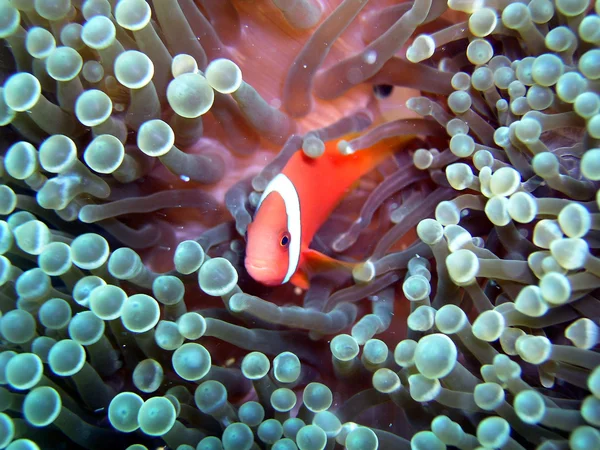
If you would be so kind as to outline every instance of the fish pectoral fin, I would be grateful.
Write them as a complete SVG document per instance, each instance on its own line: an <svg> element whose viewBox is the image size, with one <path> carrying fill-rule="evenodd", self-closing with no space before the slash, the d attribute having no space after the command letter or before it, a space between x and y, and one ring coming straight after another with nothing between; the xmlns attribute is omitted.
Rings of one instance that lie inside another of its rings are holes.
<svg viewBox="0 0 600 450"><path fill-rule="evenodd" d="M343 271L350 274L357 263L354 263L343 261L333 258L315 250L309 249L303 253L303 268L306 273L310 275L331 271Z"/></svg>
<svg viewBox="0 0 600 450"><path fill-rule="evenodd" d="M294 274L290 279L291 283L300 288L305 290L309 288L310 284L309 280L316 275L328 272L342 272L350 275L356 264L336 259L315 250L307 249L302 252L302 262Z"/></svg>
<svg viewBox="0 0 600 450"><path fill-rule="evenodd" d="M306 290L310 287L310 283L308 277L306 273L300 269L298 269L292 276L289 281L294 285L304 290Z"/></svg>

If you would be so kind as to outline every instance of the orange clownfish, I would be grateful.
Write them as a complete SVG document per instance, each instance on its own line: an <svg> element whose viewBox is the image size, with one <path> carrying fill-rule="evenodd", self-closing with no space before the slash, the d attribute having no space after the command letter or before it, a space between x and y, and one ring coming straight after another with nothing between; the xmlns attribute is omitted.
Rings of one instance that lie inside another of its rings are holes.
<svg viewBox="0 0 600 450"><path fill-rule="evenodd" d="M370 148L347 155L342 154L338 149L339 140L326 142L324 154L317 158L312 158L299 151L294 154L280 173L267 185L258 203L253 221L248 227L245 266L249 274L257 281L270 286L280 285L289 282L305 290L309 285L308 278L320 268L335 266L339 267L348 265L308 248L313 237L354 183L392 153L398 146L399 138L391 138L379 142Z"/></svg>

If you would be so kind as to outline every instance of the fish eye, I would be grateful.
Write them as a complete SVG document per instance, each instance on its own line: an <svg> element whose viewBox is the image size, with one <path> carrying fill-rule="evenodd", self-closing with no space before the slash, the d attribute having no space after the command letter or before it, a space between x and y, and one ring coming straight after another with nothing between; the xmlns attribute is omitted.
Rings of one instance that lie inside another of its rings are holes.
<svg viewBox="0 0 600 450"><path fill-rule="evenodd" d="M375 95L379 98L385 98L389 97L392 93L394 86L390 85L383 84L381 85L377 85L373 86L373 90Z"/></svg>
<svg viewBox="0 0 600 450"><path fill-rule="evenodd" d="M283 248L284 247L288 246L290 239L289 235L286 232L281 238L280 244Z"/></svg>

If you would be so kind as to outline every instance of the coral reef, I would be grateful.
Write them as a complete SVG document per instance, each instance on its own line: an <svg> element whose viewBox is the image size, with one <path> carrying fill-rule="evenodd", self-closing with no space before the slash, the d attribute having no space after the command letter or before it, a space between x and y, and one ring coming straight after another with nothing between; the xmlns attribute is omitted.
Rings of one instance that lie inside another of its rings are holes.
<svg viewBox="0 0 600 450"><path fill-rule="evenodd" d="M587 449L600 448L600 208L600 3L587 0L370 0L0 0L0 178L0 449L48 449L307 450L444 449ZM244 270L245 234L262 191L296 151L318 159L327 141L340 139L340 153L357 153L388 137L403 137L401 147L350 191L314 239L311 247L353 265L354 270L317 273L306 292L289 285L267 287L254 282Z"/></svg>

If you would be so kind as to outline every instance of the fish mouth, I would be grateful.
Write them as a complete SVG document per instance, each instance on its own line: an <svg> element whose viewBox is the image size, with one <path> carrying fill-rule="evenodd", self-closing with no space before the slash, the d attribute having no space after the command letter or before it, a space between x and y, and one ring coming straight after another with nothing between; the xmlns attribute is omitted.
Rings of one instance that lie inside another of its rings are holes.
<svg viewBox="0 0 600 450"><path fill-rule="evenodd" d="M248 261L246 258L245 265L246 269L252 278L264 284L269 285L276 285L281 284L277 279L277 274L275 270L271 266L265 262L259 261Z"/></svg>

